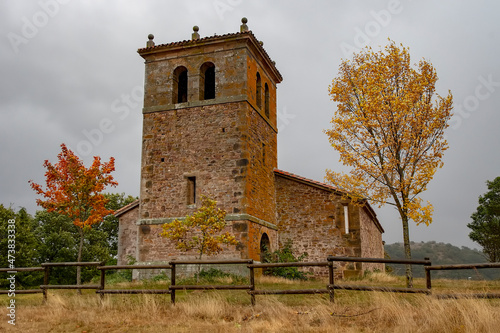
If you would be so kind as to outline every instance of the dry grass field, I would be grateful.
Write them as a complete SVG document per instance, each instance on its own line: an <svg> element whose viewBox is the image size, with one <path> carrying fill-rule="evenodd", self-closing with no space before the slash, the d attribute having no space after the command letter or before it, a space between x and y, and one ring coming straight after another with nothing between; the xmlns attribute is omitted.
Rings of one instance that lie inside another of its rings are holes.
<svg viewBox="0 0 500 333"><path fill-rule="evenodd" d="M170 302L170 295L107 295L102 303L94 292L86 291L79 297L75 291L50 290L47 304L43 305L41 294L16 296L16 326L9 325L4 314L0 323L0 332L139 332L360 332L498 332L500 328L500 299L454 299L440 300L433 296L350 291L337 291L334 305L330 303L327 295L303 295L257 296L257 306L251 307L249 295L244 291L204 291L178 292L177 302L174 306ZM436 280L433 284L435 293L500 291L500 282ZM259 288L281 289L325 288L326 281L291 282L279 279L263 277L257 281ZM344 283L379 285L405 285L401 278L380 274L374 274L360 281L348 281ZM0 295L1 309L6 312L7 295ZM116 284L113 288L138 288L133 284ZM158 283L146 286L165 288ZM424 281L416 281L423 286Z"/></svg>

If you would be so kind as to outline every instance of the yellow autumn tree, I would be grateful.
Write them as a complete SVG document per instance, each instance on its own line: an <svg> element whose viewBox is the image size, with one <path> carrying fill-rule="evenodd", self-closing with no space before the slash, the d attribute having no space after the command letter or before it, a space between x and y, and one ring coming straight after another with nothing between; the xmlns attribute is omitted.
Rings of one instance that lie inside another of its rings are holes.
<svg viewBox="0 0 500 333"><path fill-rule="evenodd" d="M435 69L429 61L422 60L412 68L408 49L391 41L384 49L377 52L368 47L353 56L352 60L343 60L340 66L339 73L329 88L329 93L333 101L338 103L336 112L331 122L332 128L325 131L331 144L340 153L340 161L351 169L348 174L327 170L326 180L347 194L355 202L362 203L367 199L380 205L389 204L394 206L399 213L402 222L405 253L407 259L411 258L409 231L409 221L413 220L417 225L423 223L427 225L432 222L433 207L428 201L425 205L419 196L433 177L437 169L443 166L442 157L448 146L443 134L451 117L452 103L452 94L443 97L435 93L435 85L438 78ZM409 264L406 268L407 287L413 287L411 265Z"/></svg>
<svg viewBox="0 0 500 333"><path fill-rule="evenodd" d="M203 255L214 255L223 251L222 244L233 245L239 244L235 237L228 232L222 233L222 231L226 226L226 212L216 207L217 202L206 196L202 196L201 201L201 207L191 215L186 216L185 219L177 219L170 223L163 224L161 236L165 237L175 242L177 249L184 251L195 250L198 255L198 259L201 260ZM198 265L198 276L200 267Z"/></svg>

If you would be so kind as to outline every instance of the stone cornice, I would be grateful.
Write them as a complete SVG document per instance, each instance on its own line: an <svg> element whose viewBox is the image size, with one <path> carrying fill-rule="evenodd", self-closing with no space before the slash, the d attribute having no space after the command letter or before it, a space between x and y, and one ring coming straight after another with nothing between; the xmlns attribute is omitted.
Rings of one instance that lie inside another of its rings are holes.
<svg viewBox="0 0 500 333"><path fill-rule="evenodd" d="M199 107L211 105L218 105L226 103L243 102L248 103L259 115L272 129L276 133L278 133L278 129L265 117L249 102L246 95L236 95L232 96L219 98L209 100L195 101L175 104L171 104L161 105L150 107L144 107L142 113L146 114L158 112L162 112L181 109L193 107Z"/></svg>
<svg viewBox="0 0 500 333"><path fill-rule="evenodd" d="M254 216L247 214L226 214L226 221L236 221L247 220L274 230L278 230L278 226L274 224L258 218ZM136 225L156 225L160 224L171 223L175 220L185 220L186 217L174 217L170 218L163 218L145 219L141 219L137 221Z"/></svg>

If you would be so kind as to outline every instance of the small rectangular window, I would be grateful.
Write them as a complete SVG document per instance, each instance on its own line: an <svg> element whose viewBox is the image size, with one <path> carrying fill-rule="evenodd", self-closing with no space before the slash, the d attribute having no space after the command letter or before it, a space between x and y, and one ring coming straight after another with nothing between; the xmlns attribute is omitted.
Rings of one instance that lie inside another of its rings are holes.
<svg viewBox="0 0 500 333"><path fill-rule="evenodd" d="M262 144L262 162L265 166L266 162L266 146L263 142Z"/></svg>
<svg viewBox="0 0 500 333"><path fill-rule="evenodd" d="M344 211L344 224L345 234L349 234L350 230L349 229L349 212L348 205L344 205L343 207Z"/></svg>
<svg viewBox="0 0 500 333"><path fill-rule="evenodd" d="M188 205L192 205L196 203L196 177L187 177L187 203Z"/></svg>

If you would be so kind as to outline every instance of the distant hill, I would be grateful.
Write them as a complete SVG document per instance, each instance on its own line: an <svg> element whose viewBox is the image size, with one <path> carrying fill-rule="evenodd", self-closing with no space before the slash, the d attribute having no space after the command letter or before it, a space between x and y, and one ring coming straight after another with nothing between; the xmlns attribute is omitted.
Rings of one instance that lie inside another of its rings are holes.
<svg viewBox="0 0 500 333"><path fill-rule="evenodd" d="M412 259L419 259L430 258L433 265L465 264L489 262L481 251L463 246L459 247L450 244L440 243L433 241L428 242L411 242ZM500 269L480 269L478 270L463 270L441 271L432 271L432 278L468 279L469 278L476 280L487 279L500 279ZM386 254L392 259L404 259L404 248L402 243L385 244ZM388 265L386 266L393 269L393 273L397 275L405 275L405 265ZM413 268L414 277L425 277L423 266L418 265Z"/></svg>

